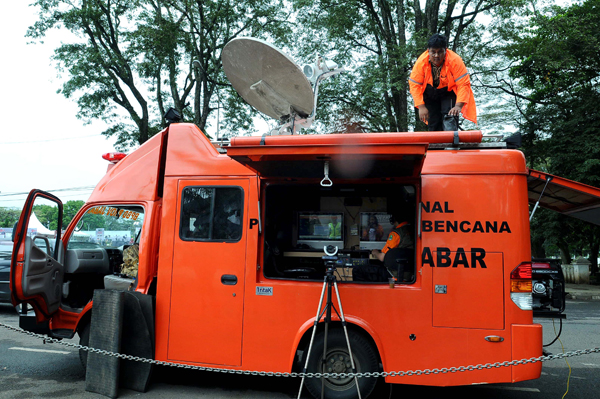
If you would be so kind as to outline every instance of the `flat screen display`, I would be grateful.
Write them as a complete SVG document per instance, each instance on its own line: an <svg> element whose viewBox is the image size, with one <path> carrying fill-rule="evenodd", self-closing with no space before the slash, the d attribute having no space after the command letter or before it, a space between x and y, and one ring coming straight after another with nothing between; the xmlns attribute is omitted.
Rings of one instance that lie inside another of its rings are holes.
<svg viewBox="0 0 600 399"><path fill-rule="evenodd" d="M386 241L393 227L393 226L390 222L390 214L374 212L364 212L360 214L360 235L361 248L364 242L375 242L382 243Z"/></svg>
<svg viewBox="0 0 600 399"><path fill-rule="evenodd" d="M298 218L298 241L305 241L310 240L319 241L339 241L343 239L343 234L344 228L343 221L343 213L316 213L299 213Z"/></svg>

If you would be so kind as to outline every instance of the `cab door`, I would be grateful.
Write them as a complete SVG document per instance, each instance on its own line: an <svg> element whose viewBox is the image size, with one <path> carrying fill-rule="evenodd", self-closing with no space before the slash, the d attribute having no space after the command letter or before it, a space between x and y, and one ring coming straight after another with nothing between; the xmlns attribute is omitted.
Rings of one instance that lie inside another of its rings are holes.
<svg viewBox="0 0 600 399"><path fill-rule="evenodd" d="M51 194L40 190L32 190L27 199L16 228L10 272L11 296L13 304L29 303L35 311L37 323L48 320L59 308L62 295L62 288L64 273L63 262L64 252L61 240L63 205L59 199ZM39 221L34 211L44 218L45 225ZM44 243L43 248L36 246L40 242ZM53 241L54 245L49 245ZM49 252L48 247L52 248Z"/></svg>
<svg viewBox="0 0 600 399"><path fill-rule="evenodd" d="M186 361L233 366L241 364L242 330L244 295L244 275L246 259L249 181L243 179L219 180L181 180L178 185L177 219L174 238L168 356L170 360Z"/></svg>

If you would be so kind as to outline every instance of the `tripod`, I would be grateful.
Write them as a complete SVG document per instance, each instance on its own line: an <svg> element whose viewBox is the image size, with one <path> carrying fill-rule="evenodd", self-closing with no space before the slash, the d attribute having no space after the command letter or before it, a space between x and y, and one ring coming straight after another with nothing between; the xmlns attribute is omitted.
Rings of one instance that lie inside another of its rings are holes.
<svg viewBox="0 0 600 399"><path fill-rule="evenodd" d="M321 372L325 372L325 365L327 357L327 344L329 325L331 321L332 308L341 321L348 349L349 356L353 373L357 373L352 353L344 315L338 289L336 278L334 273L336 266L337 256L333 256L337 253L337 246L332 254L325 249L325 253L329 256L323 256L326 268L326 273L315 319L311 338L303 371L303 373L307 373L307 370L315 337L318 324L324 314L324 346ZM339 313L332 302L332 289L335 289L339 309ZM321 392L321 398L324 399L325 387L325 377L322 377ZM354 379L359 399L361 399L361 395L357 377L355 375ZM298 395L299 399L301 394L305 378L303 375ZM322 309L325 292L327 292L326 302L322 311Z"/></svg>

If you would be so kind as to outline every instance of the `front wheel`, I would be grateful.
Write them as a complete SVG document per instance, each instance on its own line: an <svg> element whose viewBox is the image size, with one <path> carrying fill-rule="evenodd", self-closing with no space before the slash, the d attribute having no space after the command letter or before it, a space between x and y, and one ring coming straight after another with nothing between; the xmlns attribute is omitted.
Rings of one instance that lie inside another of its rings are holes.
<svg viewBox="0 0 600 399"><path fill-rule="evenodd" d="M323 362L324 332L317 334L314 341L308 365L307 372L340 373L352 373L352 367L343 329L331 329L328 334L327 352L324 365ZM358 381L362 398L367 398L374 388L378 379L374 377L360 377L356 379L351 377L339 378L325 378L324 387L325 398L336 399L351 399L358 398L356 380ZM377 350L368 338L357 332L349 331L348 334L356 370L359 373L374 372L378 371L379 363ZM322 380L318 378L305 378L305 385L313 397L321 399Z"/></svg>

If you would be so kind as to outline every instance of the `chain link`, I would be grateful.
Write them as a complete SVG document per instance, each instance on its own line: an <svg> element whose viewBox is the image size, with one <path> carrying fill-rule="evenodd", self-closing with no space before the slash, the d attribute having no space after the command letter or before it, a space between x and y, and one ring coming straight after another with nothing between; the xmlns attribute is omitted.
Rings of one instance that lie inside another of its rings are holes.
<svg viewBox="0 0 600 399"><path fill-rule="evenodd" d="M68 342L58 339L27 331L20 328L0 323L0 327L29 336L40 339L45 343L52 343L103 355L122 359L171 367L234 374L283 377L327 378L340 379L351 377L373 377L377 378L384 377L396 377L428 375L433 374L443 374L504 367L539 362L543 362L596 353L600 353L600 348L577 350L559 354L528 358L517 360L446 368L439 368L419 370L380 372L350 373L311 373L254 371L216 368L161 361L102 350Z"/></svg>

